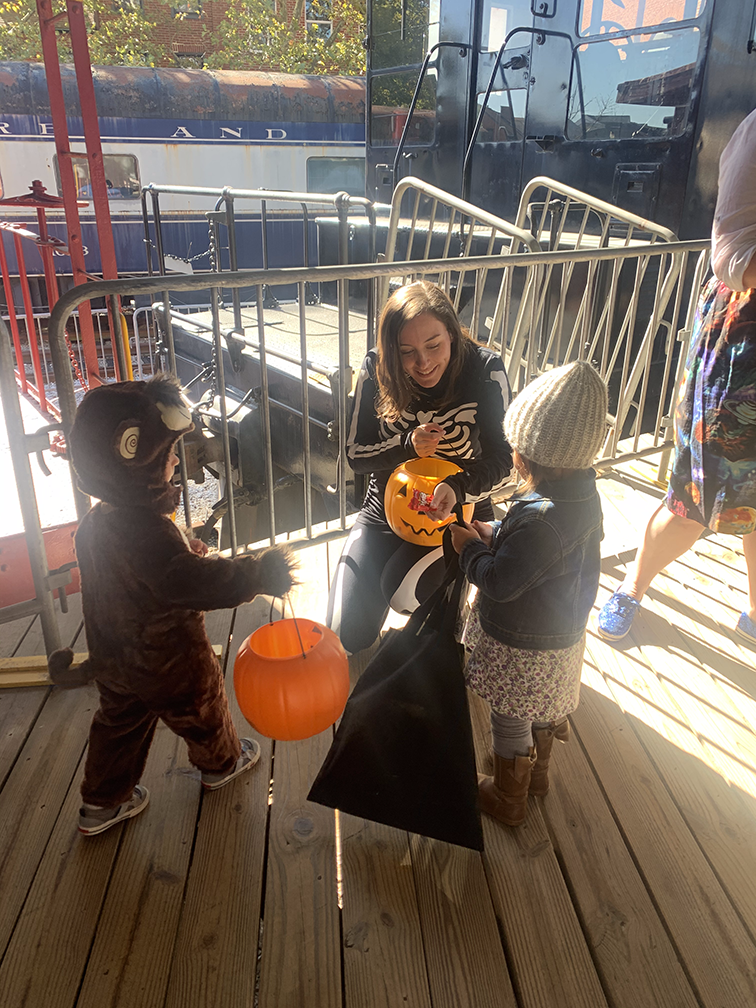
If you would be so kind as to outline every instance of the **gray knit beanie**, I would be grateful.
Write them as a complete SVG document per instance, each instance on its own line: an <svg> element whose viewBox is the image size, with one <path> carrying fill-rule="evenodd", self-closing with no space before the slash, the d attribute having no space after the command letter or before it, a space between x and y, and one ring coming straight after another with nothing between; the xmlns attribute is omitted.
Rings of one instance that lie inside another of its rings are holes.
<svg viewBox="0 0 756 1008"><path fill-rule="evenodd" d="M595 369L586 361L577 361L548 371L527 385L515 398L505 415L504 432L511 446L524 457L540 465L555 468L584 469L591 466L601 448L606 434L608 401L606 384Z"/></svg>

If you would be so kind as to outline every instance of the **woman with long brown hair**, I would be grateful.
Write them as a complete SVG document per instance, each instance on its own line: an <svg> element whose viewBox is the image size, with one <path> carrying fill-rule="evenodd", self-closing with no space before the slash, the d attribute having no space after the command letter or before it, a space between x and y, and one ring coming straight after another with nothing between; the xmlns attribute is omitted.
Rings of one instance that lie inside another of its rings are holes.
<svg viewBox="0 0 756 1008"><path fill-rule="evenodd" d="M388 527L384 507L386 481L397 466L411 459L434 456L455 462L463 470L447 478L437 486L431 505L433 518L447 518L456 503L475 503L474 519L485 521L494 518L490 495L508 480L512 456L502 431L503 418L511 394L501 357L471 340L444 291L431 283L417 282L398 289L388 300L380 318L377 347L368 353L358 379L347 445L348 459L355 472L371 474L365 500L340 558L331 587L327 621L351 654L371 645L379 633L389 606L409 613L438 585L443 571L440 551L403 541Z"/></svg>

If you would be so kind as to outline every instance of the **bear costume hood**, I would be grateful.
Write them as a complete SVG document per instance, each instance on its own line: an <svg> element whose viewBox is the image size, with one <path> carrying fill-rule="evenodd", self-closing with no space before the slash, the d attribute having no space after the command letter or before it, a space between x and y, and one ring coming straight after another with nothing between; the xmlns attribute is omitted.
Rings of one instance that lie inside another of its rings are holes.
<svg viewBox="0 0 756 1008"><path fill-rule="evenodd" d="M71 460L82 491L115 507L141 506L166 515L174 510L180 497L180 490L165 478L167 461L179 438L193 429L190 411L182 395L178 380L171 375L159 374L146 381L129 381L100 386L88 392L79 405L68 441Z"/></svg>

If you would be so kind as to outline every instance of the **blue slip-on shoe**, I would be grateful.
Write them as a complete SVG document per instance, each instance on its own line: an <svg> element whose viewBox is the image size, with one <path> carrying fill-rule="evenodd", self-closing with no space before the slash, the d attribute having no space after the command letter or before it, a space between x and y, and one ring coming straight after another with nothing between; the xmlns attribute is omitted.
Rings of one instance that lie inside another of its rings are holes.
<svg viewBox="0 0 756 1008"><path fill-rule="evenodd" d="M752 644L756 645L756 622L753 621L746 612L742 612L735 627L735 631L738 635Z"/></svg>
<svg viewBox="0 0 756 1008"><path fill-rule="evenodd" d="M601 609L598 616L598 633L602 638L615 641L624 638L630 630L635 616L640 606L641 602L619 590L614 592L610 598Z"/></svg>

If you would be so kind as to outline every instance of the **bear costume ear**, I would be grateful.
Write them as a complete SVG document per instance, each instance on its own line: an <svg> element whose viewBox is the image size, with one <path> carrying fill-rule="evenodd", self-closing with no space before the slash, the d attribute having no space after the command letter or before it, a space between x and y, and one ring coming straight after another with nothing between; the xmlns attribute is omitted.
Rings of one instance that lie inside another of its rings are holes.
<svg viewBox="0 0 756 1008"><path fill-rule="evenodd" d="M113 443L115 452L121 462L128 463L133 462L136 456L138 448L140 435L140 425L135 419L130 419L120 423L116 429Z"/></svg>

